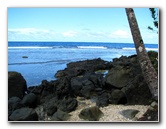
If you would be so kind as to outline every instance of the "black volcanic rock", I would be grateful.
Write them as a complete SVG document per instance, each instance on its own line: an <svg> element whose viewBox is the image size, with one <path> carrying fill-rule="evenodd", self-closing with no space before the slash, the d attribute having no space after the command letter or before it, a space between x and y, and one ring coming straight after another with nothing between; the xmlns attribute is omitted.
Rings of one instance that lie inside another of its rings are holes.
<svg viewBox="0 0 166 129"><path fill-rule="evenodd" d="M25 93L27 90L27 86L26 81L22 75L20 73L16 72L8 72L8 98L14 97L17 96L17 97L22 98L25 94Z"/></svg>
<svg viewBox="0 0 166 129"><path fill-rule="evenodd" d="M88 73L93 72L97 70L105 69L109 69L111 66L111 64L108 64L110 63L99 58L98 59L88 60L83 61L73 62L67 64L67 68L65 70L61 70L56 73L55 76L57 78L66 77L66 76L71 77L80 76L78 75L83 75L84 73Z"/></svg>
<svg viewBox="0 0 166 129"><path fill-rule="evenodd" d="M122 91L125 95L127 100L127 104L131 105L136 104L141 104L148 105L151 98L152 97L149 89L147 84L146 83L142 74L142 71L137 59L137 56L132 55L132 56L127 57L123 56L119 58L114 60L112 64L113 64L113 66L109 71L104 80L104 87L111 90L112 89L117 89ZM114 100L110 100L113 102L114 102Z"/></svg>
<svg viewBox="0 0 166 129"><path fill-rule="evenodd" d="M113 89L110 95L109 102L113 104L126 104L127 102L127 98L124 92L118 89L114 89L114 91Z"/></svg>
<svg viewBox="0 0 166 129"><path fill-rule="evenodd" d="M130 109L125 109L127 110L123 110L119 112L119 113L125 117L126 118L133 119L135 116L139 111L140 110Z"/></svg>
<svg viewBox="0 0 166 129"><path fill-rule="evenodd" d="M57 110L57 112L55 112L51 118L51 121L67 121L69 118L71 116L67 113L61 110Z"/></svg>
<svg viewBox="0 0 166 129"><path fill-rule="evenodd" d="M34 93L30 93L30 94L25 95L23 99L22 100L22 104L29 107L36 107L37 103L37 98L35 94Z"/></svg>
<svg viewBox="0 0 166 129"><path fill-rule="evenodd" d="M128 83L128 82L132 81L133 78L132 73L131 67L119 66L118 65L113 68L111 69L110 70L106 76L105 81L106 84L109 85L119 88L121 88L127 85Z"/></svg>
<svg viewBox="0 0 166 129"><path fill-rule="evenodd" d="M86 108L81 111L79 115L80 118L85 120L92 121L98 121L103 115L103 113L98 107L94 106L92 107Z"/></svg>
<svg viewBox="0 0 166 129"><path fill-rule="evenodd" d="M78 103L76 98L80 97L84 99L89 99L94 102L96 102L96 107L91 109L86 109L81 112L79 116L87 120L99 120L99 118L102 113L99 111L99 116L92 116L96 113L92 113L91 110L95 112L99 110L97 109L97 108L106 106L110 104L140 105L149 105L152 98L150 91L145 81L139 64L136 55L133 55L128 57L124 56L119 58L115 58L112 62L105 61L101 59L96 59L73 62L67 64L67 68L59 71L55 74L56 80L52 81L43 80L40 85L36 86L28 87L27 96L24 96L26 89L26 82L20 74L16 72L12 73L13 74L9 73L9 96L18 96L15 98L10 98L8 104L9 108L8 110L9 120L21 120L16 118L14 119L11 117L14 112L20 114L25 117L25 115L22 110L32 111L35 119L44 120L67 120L70 112L76 110L79 103ZM158 117L156 116L157 112L152 112L154 118L157 119ZM33 111L29 108L24 110L23 106L32 107ZM156 65L156 58L152 58L153 60L153 65ZM11 90L14 86L16 89ZM157 55L152 53L149 55ZM105 73L102 71L109 71ZM33 112L35 108L36 112ZM146 116L149 117L148 113ZM16 98L19 97L20 99Z"/></svg>
<svg viewBox="0 0 166 129"><path fill-rule="evenodd" d="M96 103L96 106L101 107L108 106L109 102L109 98L108 93L105 92L100 95L98 95Z"/></svg>
<svg viewBox="0 0 166 129"><path fill-rule="evenodd" d="M9 120L12 121L38 121L38 116L35 110L31 108L20 108L22 109L18 109L13 112L9 117Z"/></svg>

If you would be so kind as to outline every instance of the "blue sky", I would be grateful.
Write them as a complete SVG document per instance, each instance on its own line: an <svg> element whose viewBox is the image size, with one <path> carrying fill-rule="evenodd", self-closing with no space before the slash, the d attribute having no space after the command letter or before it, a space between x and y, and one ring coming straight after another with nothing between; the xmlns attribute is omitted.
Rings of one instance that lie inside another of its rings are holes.
<svg viewBox="0 0 166 129"><path fill-rule="evenodd" d="M124 8L8 8L8 41L73 41L78 42L76 41L83 42L114 42L129 43L133 43L133 42L125 10ZM155 33L147 29L149 25L153 27L152 19L150 12L148 8L134 8L135 13L137 20L143 39L145 43L158 43L158 34Z"/></svg>

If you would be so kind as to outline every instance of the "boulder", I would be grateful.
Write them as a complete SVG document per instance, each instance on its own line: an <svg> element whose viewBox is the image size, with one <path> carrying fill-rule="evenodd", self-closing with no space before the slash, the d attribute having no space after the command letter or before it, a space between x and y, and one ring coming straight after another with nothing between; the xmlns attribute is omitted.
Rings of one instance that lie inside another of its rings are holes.
<svg viewBox="0 0 166 129"><path fill-rule="evenodd" d="M73 98L69 97L70 98L65 98L61 100L59 100L59 103L57 107L59 107L57 108L65 112L70 112L76 109L77 105L77 100Z"/></svg>
<svg viewBox="0 0 166 129"><path fill-rule="evenodd" d="M85 120L94 121L99 121L99 120L103 115L103 113L98 107L94 106L92 107L86 108L81 111L79 115L80 118Z"/></svg>
<svg viewBox="0 0 166 129"><path fill-rule="evenodd" d="M56 87L56 94L59 100L60 99L64 98L64 96L68 96L68 95L73 93L71 93L70 78L65 77L63 78L58 79L56 85L55 83Z"/></svg>
<svg viewBox="0 0 166 129"><path fill-rule="evenodd" d="M151 98L152 100L152 96L147 84L144 80L143 76L139 74L136 76L135 77L132 82L129 82L127 86L124 87L120 90L124 92L127 99L127 104L129 105L133 105L137 104L138 106L138 104L149 105L150 103Z"/></svg>
<svg viewBox="0 0 166 129"><path fill-rule="evenodd" d="M38 121L38 116L35 110L31 108L20 108L22 109L18 109L13 112L9 117L9 120L12 121Z"/></svg>
<svg viewBox="0 0 166 129"><path fill-rule="evenodd" d="M75 77L74 76L71 80L71 88L75 95L78 96L82 96L88 99L90 98L91 94L91 92L94 92L96 88L97 89L102 87L102 78L101 74L89 73L87 73L81 76Z"/></svg>
<svg viewBox="0 0 166 129"><path fill-rule="evenodd" d="M58 103L58 101L61 101L57 99L58 98L54 96L50 96L50 97L46 99L43 105L43 107L44 113L45 111L48 116L52 116L57 110L58 105L57 107Z"/></svg>
<svg viewBox="0 0 166 129"><path fill-rule="evenodd" d="M102 87L102 83L103 75L102 73L98 74L94 74L96 73L92 74L94 73L90 74L89 76L89 80L93 83L95 87Z"/></svg>
<svg viewBox="0 0 166 129"><path fill-rule="evenodd" d="M72 89L74 94L77 95L81 94L80 93L80 89L81 90L83 86L81 78L77 77L73 78L71 80L71 89Z"/></svg>
<svg viewBox="0 0 166 129"><path fill-rule="evenodd" d="M100 95L97 97L96 106L101 107L108 106L109 102L109 98L107 93L105 91L104 93Z"/></svg>
<svg viewBox="0 0 166 129"><path fill-rule="evenodd" d="M122 91L118 89L114 89L114 91L113 89L109 97L109 102L112 104L126 104L127 103L127 99L123 91Z"/></svg>
<svg viewBox="0 0 166 129"><path fill-rule="evenodd" d="M13 109L13 105L17 103L20 103L21 101L22 100L18 97L11 97L8 101L8 109Z"/></svg>
<svg viewBox="0 0 166 129"><path fill-rule="evenodd" d="M38 86L32 86L28 87L27 91L28 89L27 93L34 93L35 95L39 95L40 96L41 95L44 88L44 86L40 85Z"/></svg>
<svg viewBox="0 0 166 129"><path fill-rule="evenodd" d="M15 110L23 107L23 105L21 103L21 99L18 97L11 97L8 101L8 116L12 114L11 113Z"/></svg>
<svg viewBox="0 0 166 129"><path fill-rule="evenodd" d="M40 86L42 87L41 97L45 97L49 95L54 93L56 90L56 86L55 88L56 81L52 81L48 82L47 80L42 80L42 82Z"/></svg>
<svg viewBox="0 0 166 129"><path fill-rule="evenodd" d="M127 110L123 110L118 113L122 115L126 118L133 119L135 116L139 111L140 110L130 109L125 109Z"/></svg>
<svg viewBox="0 0 166 129"><path fill-rule="evenodd" d="M132 72L130 68L131 67L117 66L115 67L110 70L109 71L107 75L106 76L105 81L106 85L113 86L117 88L122 88L128 84L128 82L132 81L133 75L132 77Z"/></svg>
<svg viewBox="0 0 166 129"><path fill-rule="evenodd" d="M70 115L67 113L63 111L58 109L57 112L55 112L51 118L51 121L67 121L69 119Z"/></svg>
<svg viewBox="0 0 166 129"><path fill-rule="evenodd" d="M8 98L14 97L15 96L21 98L25 95L25 93L27 90L27 86L26 81L22 75L20 73L16 72L8 72Z"/></svg>
<svg viewBox="0 0 166 129"><path fill-rule="evenodd" d="M81 83L83 83L83 86L81 90L80 91L81 95L86 98L89 99L91 94L91 91L93 91L95 87L94 86L94 85L91 81L87 80L85 80Z"/></svg>
<svg viewBox="0 0 166 129"><path fill-rule="evenodd" d="M30 93L26 95L25 95L23 99L22 100L22 104L26 106L34 108L37 104L37 98L35 94L34 93Z"/></svg>
<svg viewBox="0 0 166 129"><path fill-rule="evenodd" d="M148 105L152 97L149 89L147 84L146 83L142 74L142 71L140 66L136 55L134 55L127 57L123 56L117 59L114 59L112 65L113 63L113 66L109 71L104 80L104 88L106 88L109 90L118 89L122 91L125 95L127 99L127 104L132 105L139 104L143 104ZM112 99L109 100L112 101ZM121 95L123 96L122 93ZM125 101L125 96L124 99ZM123 105L123 102L122 103Z"/></svg>
<svg viewBox="0 0 166 129"><path fill-rule="evenodd" d="M48 116L52 116L57 110L57 105L55 104L51 105L50 104L47 108L46 112Z"/></svg>

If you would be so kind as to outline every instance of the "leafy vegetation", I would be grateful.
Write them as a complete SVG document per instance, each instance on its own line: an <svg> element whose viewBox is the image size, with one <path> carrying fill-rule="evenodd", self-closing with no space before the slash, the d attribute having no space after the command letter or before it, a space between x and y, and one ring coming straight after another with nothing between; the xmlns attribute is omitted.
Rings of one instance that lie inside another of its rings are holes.
<svg viewBox="0 0 166 129"><path fill-rule="evenodd" d="M158 52L154 51L148 51L148 55L154 68L155 68L156 72L158 72Z"/></svg>
<svg viewBox="0 0 166 129"><path fill-rule="evenodd" d="M155 8L149 8L153 21L154 26L157 30L158 28L158 10ZM149 26L148 25L148 29L153 31L157 31L158 34L158 31L153 29L153 27Z"/></svg>

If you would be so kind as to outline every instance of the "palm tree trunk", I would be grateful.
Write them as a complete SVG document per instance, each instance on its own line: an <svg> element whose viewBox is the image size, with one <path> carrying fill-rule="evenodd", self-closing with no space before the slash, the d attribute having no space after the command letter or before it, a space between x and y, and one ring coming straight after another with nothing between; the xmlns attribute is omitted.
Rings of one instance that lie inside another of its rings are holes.
<svg viewBox="0 0 166 129"><path fill-rule="evenodd" d="M127 16L131 31L132 35L136 50L137 53L137 57L139 61L139 63L141 67L144 77L145 80L148 85L149 88L153 98L154 99L158 101L158 77L157 73L152 65L152 64L145 49L143 40L141 36L139 28L137 22L134 12L135 11L131 8L125 8Z"/></svg>

